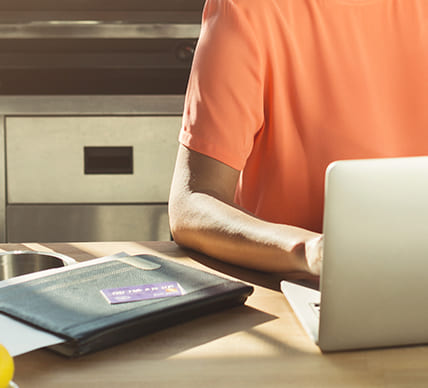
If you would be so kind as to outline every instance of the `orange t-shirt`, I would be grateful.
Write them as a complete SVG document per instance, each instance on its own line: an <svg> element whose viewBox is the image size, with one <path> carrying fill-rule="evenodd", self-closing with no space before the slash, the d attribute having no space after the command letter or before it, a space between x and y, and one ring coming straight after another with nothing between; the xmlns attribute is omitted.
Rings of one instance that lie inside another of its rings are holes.
<svg viewBox="0 0 428 388"><path fill-rule="evenodd" d="M191 149L207 155L241 171L241 176L235 198L237 203L265 220L294 225L317 231L322 229L323 194L325 169L330 162L340 159L423 155L428 154L428 0L207 0L204 11L200 38L196 52L187 91L180 142Z"/></svg>

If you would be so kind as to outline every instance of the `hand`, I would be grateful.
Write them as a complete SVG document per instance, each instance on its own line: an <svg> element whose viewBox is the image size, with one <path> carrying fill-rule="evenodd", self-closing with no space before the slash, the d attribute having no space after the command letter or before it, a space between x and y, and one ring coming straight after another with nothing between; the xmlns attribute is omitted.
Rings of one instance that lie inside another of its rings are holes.
<svg viewBox="0 0 428 388"><path fill-rule="evenodd" d="M323 253L323 235L321 234L316 237L306 241L305 246L305 255L308 267L310 272L315 275L320 275L322 263Z"/></svg>

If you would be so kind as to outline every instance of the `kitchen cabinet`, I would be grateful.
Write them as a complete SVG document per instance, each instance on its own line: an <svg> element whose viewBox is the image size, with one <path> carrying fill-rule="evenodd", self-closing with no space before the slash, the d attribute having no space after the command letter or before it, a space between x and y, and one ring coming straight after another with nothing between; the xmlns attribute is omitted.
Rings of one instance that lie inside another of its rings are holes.
<svg viewBox="0 0 428 388"><path fill-rule="evenodd" d="M169 190L178 144L178 132L180 128L183 96L42 96L0 97L2 109L0 148L3 154L0 160L0 180L5 188L0 197L0 238L5 242L37 241L41 242L70 241L141 240L170 240L167 212Z"/></svg>

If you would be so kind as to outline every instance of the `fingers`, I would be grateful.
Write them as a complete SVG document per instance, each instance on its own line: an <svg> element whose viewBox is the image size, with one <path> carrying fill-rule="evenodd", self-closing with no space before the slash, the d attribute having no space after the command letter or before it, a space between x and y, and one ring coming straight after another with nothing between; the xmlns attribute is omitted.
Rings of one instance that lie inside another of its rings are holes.
<svg viewBox="0 0 428 388"><path fill-rule="evenodd" d="M320 275L322 262L323 252L323 235L320 235L305 242L305 253L308 266L311 273L315 275Z"/></svg>

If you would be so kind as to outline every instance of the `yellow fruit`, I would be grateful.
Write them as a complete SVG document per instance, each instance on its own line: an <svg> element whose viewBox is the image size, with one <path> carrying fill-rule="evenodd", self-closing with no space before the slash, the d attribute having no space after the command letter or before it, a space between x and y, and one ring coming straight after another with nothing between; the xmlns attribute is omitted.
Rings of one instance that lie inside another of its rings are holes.
<svg viewBox="0 0 428 388"><path fill-rule="evenodd" d="M4 346L0 345L0 388L4 388L8 387L9 383L11 380L13 376L14 370L14 365L12 357L9 354L7 350Z"/></svg>

